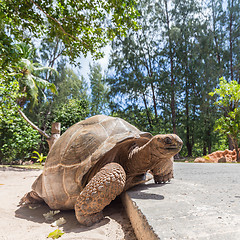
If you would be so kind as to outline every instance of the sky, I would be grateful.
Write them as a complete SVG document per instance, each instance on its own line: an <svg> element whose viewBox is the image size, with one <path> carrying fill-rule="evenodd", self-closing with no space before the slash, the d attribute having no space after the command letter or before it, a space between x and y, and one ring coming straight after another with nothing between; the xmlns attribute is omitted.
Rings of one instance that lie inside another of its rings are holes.
<svg viewBox="0 0 240 240"><path fill-rule="evenodd" d="M86 58L82 57L79 61L81 64L81 68L76 69L88 82L89 80L89 76L88 76L90 72L89 65L89 64L93 64L94 61L93 60L90 54L88 54L88 56ZM109 57L111 50L111 46L109 45L103 49L104 55L104 57L103 58L96 61L95 62L100 64L102 68L102 73L107 70L108 65Z"/></svg>

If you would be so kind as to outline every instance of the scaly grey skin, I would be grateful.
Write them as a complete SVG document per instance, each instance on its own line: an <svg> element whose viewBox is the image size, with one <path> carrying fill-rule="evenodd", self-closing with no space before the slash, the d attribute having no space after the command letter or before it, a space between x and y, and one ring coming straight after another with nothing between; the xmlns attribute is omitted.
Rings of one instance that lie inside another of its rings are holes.
<svg viewBox="0 0 240 240"><path fill-rule="evenodd" d="M181 139L176 135L172 134L173 135L158 135L154 137L146 144L139 148L135 147L128 155L128 161L126 161L126 165L121 166L119 163L110 163L104 166L90 181L81 193L77 200L75 207L76 217L81 224L89 226L101 220L103 216L101 212L111 201L123 191L150 179L142 179L141 176L147 172L151 168L154 175L155 183L161 183L167 181L169 181L172 175L172 157L180 151L183 143ZM169 169L170 164L171 168Z"/></svg>
<svg viewBox="0 0 240 240"><path fill-rule="evenodd" d="M142 132L122 119L110 117L102 115L97 115L74 125L63 134L53 146L48 155L43 172L36 180L32 186L32 191L26 194L20 201L20 205L35 203L44 201L48 204L50 208L63 210L68 209L75 209L76 219L83 225L89 226L101 220L103 216L102 211L115 197L124 191L138 184L148 181L146 178L146 172L150 170L154 177L155 183L162 183L170 180L173 176L173 156L179 152L182 146L182 141L176 134L158 135L154 137L149 133Z"/></svg>

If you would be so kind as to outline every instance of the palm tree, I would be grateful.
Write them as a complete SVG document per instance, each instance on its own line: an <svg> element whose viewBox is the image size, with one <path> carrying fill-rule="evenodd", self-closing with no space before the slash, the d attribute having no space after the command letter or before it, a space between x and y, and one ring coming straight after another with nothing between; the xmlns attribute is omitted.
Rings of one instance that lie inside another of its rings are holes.
<svg viewBox="0 0 240 240"><path fill-rule="evenodd" d="M32 46L25 43L16 44L16 47L22 56L17 66L12 75L20 75L19 82L20 91L23 93L23 96L16 101L20 107L18 110L19 114L35 129L42 135L46 138L49 145L49 150L53 144L60 135L60 126L58 123L54 123L51 128L54 132L51 137L45 132L38 127L25 115L21 109L23 108L25 104L29 101L31 110L38 102L39 92L43 97L46 102L46 96L44 92L45 88L46 89L50 90L53 94L57 94L57 90L55 85L41 78L39 74L45 72L43 71L49 70L53 71L57 73L55 69L48 67L43 67L38 63L34 61L35 54L36 50Z"/></svg>
<svg viewBox="0 0 240 240"><path fill-rule="evenodd" d="M19 83L21 92L26 94L20 99L18 99L18 103L20 107L23 107L29 99L31 108L38 103L38 99L39 93L43 96L44 100L46 100L46 96L43 89L49 89L52 93L57 94L57 90L55 85L41 78L39 74L45 72L43 71L50 70L56 73L58 72L54 69L49 67L44 67L40 64L36 62L33 62L35 54L35 50L32 46L25 43L21 43L16 45L16 46L22 57L15 71L16 74L20 74L20 78Z"/></svg>

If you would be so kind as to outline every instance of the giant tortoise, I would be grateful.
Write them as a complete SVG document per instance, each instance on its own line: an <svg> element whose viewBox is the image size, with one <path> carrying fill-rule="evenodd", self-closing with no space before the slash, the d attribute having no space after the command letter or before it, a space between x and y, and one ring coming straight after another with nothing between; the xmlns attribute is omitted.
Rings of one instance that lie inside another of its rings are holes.
<svg viewBox="0 0 240 240"><path fill-rule="evenodd" d="M154 177L155 183L162 183L170 180L173 176L173 156L179 152L183 144L181 139L176 134L160 134L153 137L150 133L142 132L124 120L119 118L102 115L97 115L77 123L68 129L53 145L47 157L45 165L42 173L32 185L32 191L26 194L20 201L21 205L41 202L45 201L51 209L75 209L75 214L78 221L84 225L89 226L103 218L102 210L118 195L130 188L140 183L146 182L146 172L150 171Z"/></svg>

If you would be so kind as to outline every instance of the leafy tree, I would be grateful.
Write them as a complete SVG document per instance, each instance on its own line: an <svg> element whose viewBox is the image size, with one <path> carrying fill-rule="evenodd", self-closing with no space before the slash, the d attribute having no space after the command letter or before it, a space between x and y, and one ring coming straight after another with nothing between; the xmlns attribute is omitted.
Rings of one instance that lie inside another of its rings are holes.
<svg viewBox="0 0 240 240"><path fill-rule="evenodd" d="M162 69L163 65L162 58L160 55L162 42L158 32L159 28L158 21L160 21L158 17L161 11L161 7L148 1L141 1L138 5L140 15L137 20L138 24L142 27L137 32L135 31L129 30L127 36L116 38L113 42L113 51L111 55L110 65L111 71L109 72L115 72L115 74L109 74L107 81L111 88L110 94L113 104L115 101L115 107L122 108L126 107L130 109L132 105L138 105L140 108L143 107L145 113L144 118L147 123L149 129L153 129L154 121L156 125L159 120L159 110L164 103L157 98L158 89L160 89L160 83L164 76ZM150 113L153 109L154 114Z"/></svg>
<svg viewBox="0 0 240 240"><path fill-rule="evenodd" d="M109 89L103 78L102 71L100 64L92 64L94 65L90 65L90 72L89 76L91 92L91 115L94 115L107 112L106 111L107 105L107 95L109 91Z"/></svg>
<svg viewBox="0 0 240 240"><path fill-rule="evenodd" d="M232 138L235 150L236 150L237 156L237 161L240 162L239 153L238 147L240 142L240 84L239 84L235 81L228 82L223 78L220 79L219 88L214 89L214 92L208 93L212 96L216 95L219 97L215 104L220 107L223 111L223 115L216 122L216 129L225 134L227 134Z"/></svg>
<svg viewBox="0 0 240 240"><path fill-rule="evenodd" d="M23 159L29 158L32 151L38 147L40 139L40 137L34 129L25 123L25 121L17 114L18 107L16 103L16 99L20 97L18 93L19 89L18 83L15 79L15 81L8 80L5 75L5 78L0 78L0 97L1 101L0 106L0 162L3 163L10 162L17 159Z"/></svg>
<svg viewBox="0 0 240 240"><path fill-rule="evenodd" d="M229 0L228 2L227 0L226 18L226 22L227 26L226 26L228 38L227 43L228 41L228 51L227 56L229 60L228 66L227 70L228 68L230 71L230 79L232 80L237 79L239 83L240 81L240 74L239 67L240 63L239 48L240 33L239 32L238 27L240 23L240 8L239 1L233 0Z"/></svg>
<svg viewBox="0 0 240 240"><path fill-rule="evenodd" d="M61 122L61 128L62 132L64 132L70 127L74 124L80 121L85 119L89 114L89 109L88 102L84 100L70 99L64 104L60 106L59 107L59 108L54 110L53 115L53 120L56 122Z"/></svg>
<svg viewBox="0 0 240 240"><path fill-rule="evenodd" d="M40 136L38 135L36 130L32 129L32 127L26 124L26 122L15 112L8 112L5 117L1 119L0 124L0 133L1 137L0 152L0 161L3 163L10 162L14 160L20 159L24 160L30 158L31 152L35 149L37 149L40 141Z"/></svg>
<svg viewBox="0 0 240 240"><path fill-rule="evenodd" d="M18 111L21 116L28 123L43 136L46 137L50 147L52 144L52 137L48 135L45 131L42 130L37 126L26 116L22 110L25 105L29 102L31 103L29 107L31 111L32 109L38 102L39 91L46 102L46 97L44 93L45 88L49 89L52 93L57 93L55 85L39 77L36 73L38 71L43 71L50 68L41 66L39 67L35 67L41 65L38 63L33 63L34 50L30 47L24 43L21 44L17 44L16 46L21 54L22 57L20 59L13 69L10 69L11 75L16 76L19 84L19 90L23 95L17 99L17 102L20 107ZM23 58L25 57L30 59Z"/></svg>
<svg viewBox="0 0 240 240"><path fill-rule="evenodd" d="M56 82L56 85L58 89L58 95L54 96L53 103L53 105L60 105L67 102L67 100L72 99L87 100L88 98L87 92L88 88L87 84L85 80L82 76L77 75L71 68L65 66L65 65L60 64L59 63L58 68L61 72L59 77Z"/></svg>
<svg viewBox="0 0 240 240"><path fill-rule="evenodd" d="M11 69L14 69L17 65L21 57L21 53L17 50L16 45L12 44L12 40L4 31L1 19L0 21L0 67L1 68L0 75L0 162L3 163L10 162L16 159L21 159L25 158L30 157L29 153L38 146L39 142L39 137L36 133L30 126L26 125L22 118L18 115L17 110L18 110L17 99L22 98L23 94L20 92L18 80L20 76L11 74Z"/></svg>
<svg viewBox="0 0 240 240"><path fill-rule="evenodd" d="M125 33L128 28L136 28L136 24L134 19L137 14L134 0L112 1L58 1L49 0L45 1L33 0L28 1L22 0L2 0L0 8L0 16L4 25L10 30L12 36L17 40L22 39L29 40L33 37L40 37L43 35L47 35L49 39L57 36L65 46L65 48L62 54L69 55L72 61L81 56L82 52L86 55L89 51L96 56L101 55L99 49L107 44L109 40L113 39L116 35Z"/></svg>

